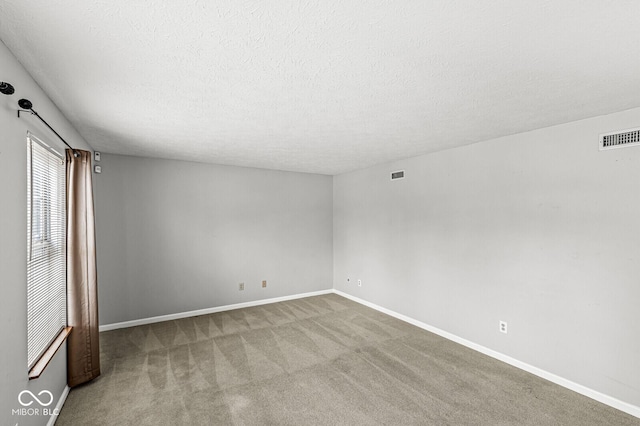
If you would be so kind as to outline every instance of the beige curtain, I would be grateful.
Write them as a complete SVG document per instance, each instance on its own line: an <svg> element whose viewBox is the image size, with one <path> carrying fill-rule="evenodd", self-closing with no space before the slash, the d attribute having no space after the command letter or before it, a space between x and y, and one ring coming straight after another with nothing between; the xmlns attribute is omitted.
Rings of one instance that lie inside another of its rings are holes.
<svg viewBox="0 0 640 426"><path fill-rule="evenodd" d="M67 342L68 386L73 387L93 379L100 375L97 286L94 211L92 181L91 151L75 150L79 157L75 157L73 151L66 149L67 170L67 307L68 325L73 328Z"/></svg>

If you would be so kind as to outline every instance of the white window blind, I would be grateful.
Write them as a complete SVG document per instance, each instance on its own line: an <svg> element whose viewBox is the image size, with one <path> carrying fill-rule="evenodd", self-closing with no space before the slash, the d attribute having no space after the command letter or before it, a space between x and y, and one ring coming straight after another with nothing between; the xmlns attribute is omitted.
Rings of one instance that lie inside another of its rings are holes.
<svg viewBox="0 0 640 426"><path fill-rule="evenodd" d="M62 154L28 133L27 138L27 305L28 366L30 370L66 325L66 228L65 199L66 169Z"/></svg>

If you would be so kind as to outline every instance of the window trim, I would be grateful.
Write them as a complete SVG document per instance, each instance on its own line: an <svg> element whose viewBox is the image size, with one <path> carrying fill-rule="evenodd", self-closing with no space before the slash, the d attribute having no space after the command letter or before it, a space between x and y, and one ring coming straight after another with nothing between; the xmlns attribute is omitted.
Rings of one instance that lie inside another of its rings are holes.
<svg viewBox="0 0 640 426"><path fill-rule="evenodd" d="M53 341L44 352L37 360L29 371L28 376L29 380L31 380L39 378L62 345L66 340L72 330L72 326L67 326L60 331Z"/></svg>

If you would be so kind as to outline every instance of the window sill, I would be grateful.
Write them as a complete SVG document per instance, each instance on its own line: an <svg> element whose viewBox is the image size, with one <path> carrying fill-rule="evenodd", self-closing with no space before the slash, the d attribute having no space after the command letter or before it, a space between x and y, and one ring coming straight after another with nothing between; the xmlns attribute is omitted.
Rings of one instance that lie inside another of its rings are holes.
<svg viewBox="0 0 640 426"><path fill-rule="evenodd" d="M40 377L49 363L72 331L72 327L65 327L47 349L40 358L31 369L28 374L30 380L36 379Z"/></svg>

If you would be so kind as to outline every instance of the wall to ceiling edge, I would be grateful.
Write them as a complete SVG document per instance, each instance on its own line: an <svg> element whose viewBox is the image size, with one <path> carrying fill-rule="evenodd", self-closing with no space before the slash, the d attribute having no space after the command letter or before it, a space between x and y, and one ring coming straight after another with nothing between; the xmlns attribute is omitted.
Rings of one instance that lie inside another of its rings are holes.
<svg viewBox="0 0 640 426"><path fill-rule="evenodd" d="M604 151L598 149L598 134L640 126L640 108L515 135L382 165L334 177L334 288L560 377L638 408L635 415L640 413L640 282L640 146ZM390 171L405 170L405 180L390 181ZM500 320L508 323L508 334L499 333Z"/></svg>

